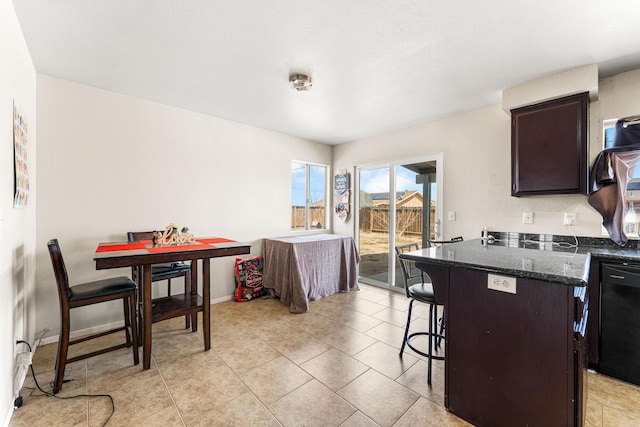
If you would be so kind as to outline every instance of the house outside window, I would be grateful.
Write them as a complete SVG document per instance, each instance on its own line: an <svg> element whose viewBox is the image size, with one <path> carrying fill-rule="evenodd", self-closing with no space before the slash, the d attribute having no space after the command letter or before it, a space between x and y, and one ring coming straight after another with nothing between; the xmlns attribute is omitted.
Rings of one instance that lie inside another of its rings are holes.
<svg viewBox="0 0 640 427"><path fill-rule="evenodd" d="M315 229L327 229L327 216L328 184L328 166L324 165L298 161L293 161L291 170L292 186L291 219L291 229L297 231Z"/></svg>

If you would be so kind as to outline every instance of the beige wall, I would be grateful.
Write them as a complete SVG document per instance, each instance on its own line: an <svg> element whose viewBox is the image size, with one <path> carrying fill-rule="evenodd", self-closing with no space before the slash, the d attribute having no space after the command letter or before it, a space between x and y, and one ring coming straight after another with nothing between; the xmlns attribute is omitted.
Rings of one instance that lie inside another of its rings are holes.
<svg viewBox="0 0 640 427"><path fill-rule="evenodd" d="M35 168L36 144L36 91L35 71L10 0L0 0L0 78L0 265L0 284L2 291L0 302L0 418L6 426L12 413L13 403L27 369L15 365L16 340L25 340L33 344L35 327L34 287L35 273L34 245L35 241L36 172ZM13 209L14 179L14 165L12 112L14 100L29 124L28 137L28 148L31 191L28 207ZM27 349L21 345L18 350Z"/></svg>
<svg viewBox="0 0 640 427"><path fill-rule="evenodd" d="M93 255L98 242L126 240L126 231L159 229L171 222L187 225L197 236L223 236L251 243L253 254L261 253L261 238L290 235L291 159L330 164L332 151L329 146L123 95L44 75L37 75L40 148L38 161L37 266L37 328L52 328L48 335L58 334L58 304L52 269L46 247L49 238L59 239L72 284L114 274L128 275L130 270L95 271ZM212 261L212 300L229 298L234 289L233 258L225 258ZM72 317L72 329L83 329L121 319L120 308L111 310L93 308Z"/></svg>
<svg viewBox="0 0 640 427"><path fill-rule="evenodd" d="M407 159L443 152L444 159L443 238L462 235L467 239L478 237L484 225L494 230L601 236L601 218L587 202L587 197L582 195L534 196L517 198L510 196L510 119L501 106L497 105L394 132L338 146L334 149L334 170L346 169L353 171L355 166L388 160ZM602 148L602 120L640 114L640 69L599 81L599 100L591 103L590 116L590 163ZM354 220L344 223L334 222L334 232L354 234ZM578 224L570 229L563 225L563 212L576 212ZM522 224L522 211L534 212L534 224ZM449 211L456 211L456 221L448 221L445 214Z"/></svg>

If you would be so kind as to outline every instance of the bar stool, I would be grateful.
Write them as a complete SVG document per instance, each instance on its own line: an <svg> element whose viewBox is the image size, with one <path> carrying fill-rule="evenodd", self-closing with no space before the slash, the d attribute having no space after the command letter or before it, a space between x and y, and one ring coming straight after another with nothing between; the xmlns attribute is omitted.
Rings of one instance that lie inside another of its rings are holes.
<svg viewBox="0 0 640 427"><path fill-rule="evenodd" d="M135 312L135 307L137 284L127 277L114 277L70 286L66 268L57 239L52 239L47 243L51 259L58 290L60 309L61 324L55 368L55 378L53 384L53 394L58 393L63 387L65 369L67 364L126 347L132 347L134 365L139 364L137 329L137 322ZM123 303L124 326L112 328L108 331L93 333L70 341L70 313L71 309L121 299ZM107 335L120 332L125 330L125 342L72 357L68 357L69 346Z"/></svg>
<svg viewBox="0 0 640 427"><path fill-rule="evenodd" d="M419 269L415 265L412 261L399 258L402 271L405 290L407 296L410 300L406 325L403 342L400 351L399 356L401 359L406 345L414 351L428 359L428 373L427 377L429 386L431 384L432 370L432 360L444 360L443 356L433 355L434 340L436 348L440 347L441 340L444 336L444 319L442 319L439 331L438 328L437 304L432 285L429 281L425 281L424 273ZM417 332L409 333L413 304L416 300L429 305L429 324L427 332ZM411 341L414 337L422 335L428 336L428 350L426 353L418 349L412 345ZM419 249L417 242L405 245L397 246L395 249L398 254L414 251ZM415 284L417 278L421 280Z"/></svg>

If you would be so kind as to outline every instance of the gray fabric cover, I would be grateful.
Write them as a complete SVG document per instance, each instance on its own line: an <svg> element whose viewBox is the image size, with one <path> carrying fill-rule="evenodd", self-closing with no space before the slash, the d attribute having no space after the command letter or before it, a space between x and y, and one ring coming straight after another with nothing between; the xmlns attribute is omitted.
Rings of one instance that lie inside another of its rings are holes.
<svg viewBox="0 0 640 427"><path fill-rule="evenodd" d="M332 234L318 234L282 238L264 239L263 244L264 267L263 284L269 291L279 297L282 303L289 306L292 313L303 313L309 310L309 301L325 297L336 293L359 289L357 281L357 266L359 256L352 237Z"/></svg>

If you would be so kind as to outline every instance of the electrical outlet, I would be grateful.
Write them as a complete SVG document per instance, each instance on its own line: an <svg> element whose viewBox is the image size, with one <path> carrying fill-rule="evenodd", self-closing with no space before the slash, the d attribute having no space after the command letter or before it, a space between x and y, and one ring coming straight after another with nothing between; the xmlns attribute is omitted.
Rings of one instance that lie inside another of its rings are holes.
<svg viewBox="0 0 640 427"><path fill-rule="evenodd" d="M576 224L576 214L574 213L569 213L565 212L564 215L564 225L573 226L577 225Z"/></svg>
<svg viewBox="0 0 640 427"><path fill-rule="evenodd" d="M456 219L456 212L454 211L449 211L448 214L448 220L451 221L455 221Z"/></svg>
<svg viewBox="0 0 640 427"><path fill-rule="evenodd" d="M488 274L488 289L509 293L516 294L516 277L511 277Z"/></svg>
<svg viewBox="0 0 640 427"><path fill-rule="evenodd" d="M32 356L33 356L31 352L25 352L19 352L17 355L16 359L16 363L19 365L31 365L32 363Z"/></svg>
<svg viewBox="0 0 640 427"><path fill-rule="evenodd" d="M523 224L533 224L533 212L523 212Z"/></svg>

